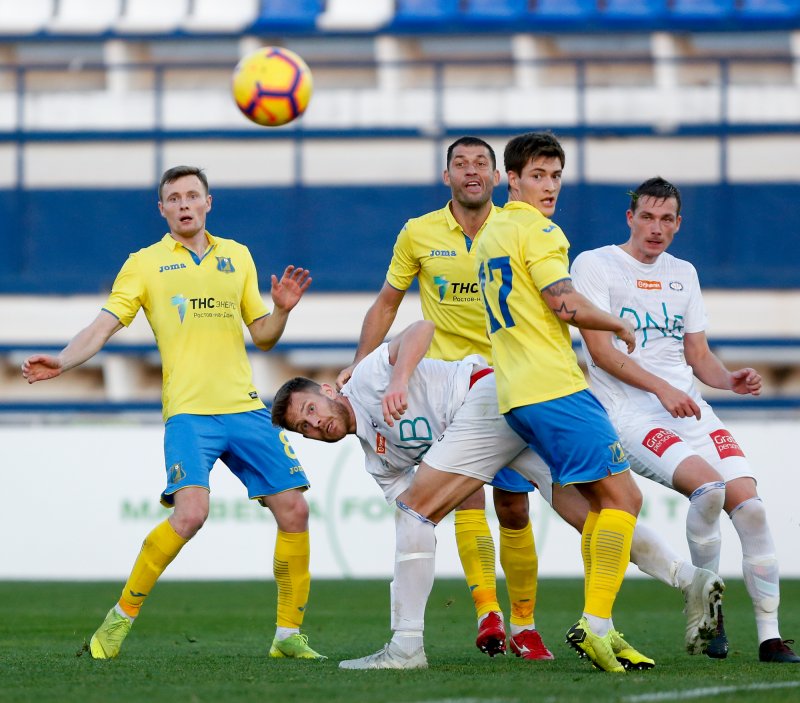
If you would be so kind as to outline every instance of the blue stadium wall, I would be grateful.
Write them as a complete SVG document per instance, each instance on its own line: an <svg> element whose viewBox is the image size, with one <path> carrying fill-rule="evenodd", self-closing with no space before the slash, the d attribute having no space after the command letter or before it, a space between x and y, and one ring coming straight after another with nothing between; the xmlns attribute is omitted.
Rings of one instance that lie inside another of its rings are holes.
<svg viewBox="0 0 800 703"><path fill-rule="evenodd" d="M449 194L443 186L414 186L228 189L216 188L208 223L210 232L240 240L250 246L264 285L267 275L292 262L312 270L314 292L375 292L382 283L394 239L405 219L442 206ZM165 231L152 190L12 190L0 191L0 221L3 225L3 255L0 259L0 294L89 294L107 292L127 253L152 243ZM800 229L797 218L800 184L719 184L682 187L684 224L671 251L694 262L705 288L800 288ZM625 186L583 184L564 187L556 219L571 240L573 257L587 248L624 241L628 235L624 215L628 202Z"/></svg>

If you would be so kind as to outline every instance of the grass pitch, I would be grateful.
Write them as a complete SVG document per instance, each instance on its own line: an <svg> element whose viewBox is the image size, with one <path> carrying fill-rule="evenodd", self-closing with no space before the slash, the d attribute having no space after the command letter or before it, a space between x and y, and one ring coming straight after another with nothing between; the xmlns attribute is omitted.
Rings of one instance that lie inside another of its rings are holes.
<svg viewBox="0 0 800 703"><path fill-rule="evenodd" d="M324 662L272 660L265 656L274 631L275 583L231 582L161 582L151 596L117 660L94 662L82 648L118 595L120 584L0 582L0 701L119 702L315 701L322 702L497 703L574 701L618 701L626 703L665 701L753 701L782 703L800 701L800 665L759 664L753 612L741 581L729 581L724 605L731 652L724 662L686 655L683 650L683 622L681 593L649 580L626 580L615 610L615 622L632 644L655 659L658 665L651 671L614 675L597 672L564 644L564 632L579 616L583 584L577 580L540 581L536 624L556 658L554 662L527 662L510 655L491 659L474 648L475 624L473 607L463 580L438 580L427 608L426 649L431 669L424 671L349 672L337 669L338 660L365 655L381 647L389 636L388 585L386 581L314 581L305 630L313 647L331 658ZM800 635L800 580L782 583L782 636Z"/></svg>

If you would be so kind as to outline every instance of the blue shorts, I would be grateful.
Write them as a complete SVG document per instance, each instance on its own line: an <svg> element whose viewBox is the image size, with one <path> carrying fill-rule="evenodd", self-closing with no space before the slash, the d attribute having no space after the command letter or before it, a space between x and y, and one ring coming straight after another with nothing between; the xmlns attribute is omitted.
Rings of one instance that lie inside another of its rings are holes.
<svg viewBox="0 0 800 703"><path fill-rule="evenodd" d="M249 498L254 499L272 495L296 488L308 488L310 484L284 432L272 424L270 412L266 409L238 413L213 415L178 414L169 418L165 425L164 448L167 477L167 486L161 496L161 503L167 507L173 506L175 492L190 485L209 489L209 474L216 460L220 458L247 488Z"/></svg>
<svg viewBox="0 0 800 703"><path fill-rule="evenodd" d="M513 493L527 493L535 491L535 486L528 480L512 468L506 467L502 467L497 473L489 485L493 487Z"/></svg>
<svg viewBox="0 0 800 703"><path fill-rule="evenodd" d="M629 469L629 464L618 437L604 408L589 390L583 390L554 400L514 408L505 414L507 422L548 464L554 482L563 485L592 482Z"/></svg>

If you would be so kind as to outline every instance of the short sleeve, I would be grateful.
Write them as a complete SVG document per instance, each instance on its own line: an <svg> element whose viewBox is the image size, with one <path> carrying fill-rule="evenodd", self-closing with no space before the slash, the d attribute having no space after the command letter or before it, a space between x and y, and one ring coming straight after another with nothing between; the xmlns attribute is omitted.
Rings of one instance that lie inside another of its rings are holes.
<svg viewBox="0 0 800 703"><path fill-rule="evenodd" d="M609 312L611 308L610 299L610 289L608 283L608 271L604 269L598 257L590 252L582 252L574 261L571 268L572 279L575 289L582 294L600 309Z"/></svg>
<svg viewBox="0 0 800 703"><path fill-rule="evenodd" d="M691 270L690 297L686 310L686 316L684 320L684 333L693 333L705 331L707 327L708 321L707 313L702 296L698 275L696 270L692 265Z"/></svg>
<svg viewBox="0 0 800 703"><path fill-rule="evenodd" d="M528 234L524 241L526 267L535 285L540 292L557 281L569 278L568 261L568 255L569 243L561 229L552 223L546 225L528 229Z"/></svg>
<svg viewBox="0 0 800 703"><path fill-rule="evenodd" d="M125 327L129 326L144 303L145 291L144 281L140 273L136 254L131 254L119 272L113 284L111 294L102 308L115 316Z"/></svg>
<svg viewBox="0 0 800 703"><path fill-rule="evenodd" d="M398 235L394 247L392 257L386 277L387 282L394 288L405 291L411 286L420 269L420 261L414 256L412 239L407 223Z"/></svg>

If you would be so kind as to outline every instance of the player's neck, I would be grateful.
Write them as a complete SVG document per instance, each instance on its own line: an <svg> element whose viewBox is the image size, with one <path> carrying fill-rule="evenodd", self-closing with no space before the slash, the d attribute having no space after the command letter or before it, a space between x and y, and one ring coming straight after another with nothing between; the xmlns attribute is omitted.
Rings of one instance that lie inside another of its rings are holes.
<svg viewBox="0 0 800 703"><path fill-rule="evenodd" d="M624 252L640 263L647 265L653 265L658 259L659 255L649 256L641 252L634 249L630 242L626 242L625 244L618 245Z"/></svg>
<svg viewBox="0 0 800 703"><path fill-rule="evenodd" d="M357 419L351 403L348 397L339 393L339 399L347 410L348 419L347 426L347 434L355 434L357 429Z"/></svg>
<svg viewBox="0 0 800 703"><path fill-rule="evenodd" d="M208 239L204 228L191 235L187 236L172 232L170 233L173 238L187 249L195 253L198 257L202 257L208 246Z"/></svg>
<svg viewBox="0 0 800 703"><path fill-rule="evenodd" d="M450 206L451 212L466 236L473 240L490 214L493 204L491 200L479 209L466 208L453 199Z"/></svg>

